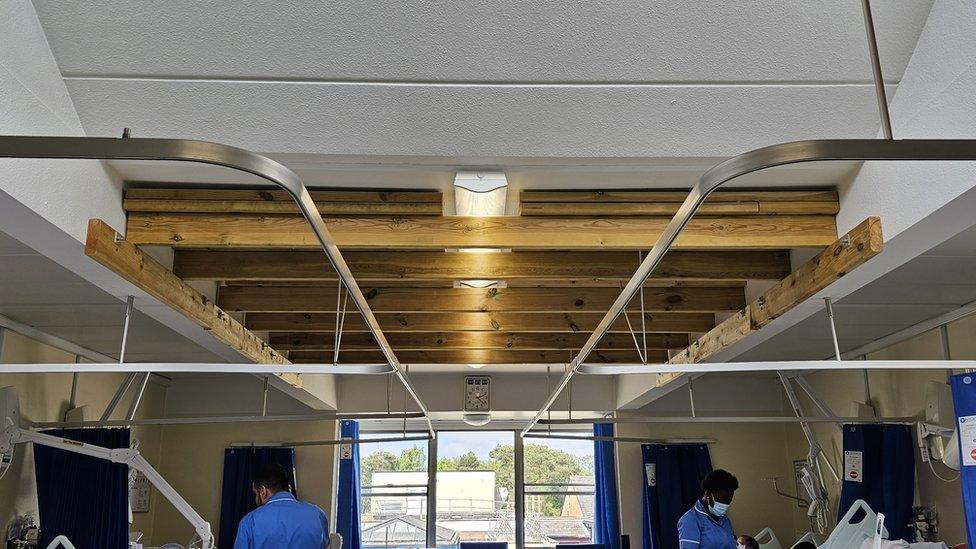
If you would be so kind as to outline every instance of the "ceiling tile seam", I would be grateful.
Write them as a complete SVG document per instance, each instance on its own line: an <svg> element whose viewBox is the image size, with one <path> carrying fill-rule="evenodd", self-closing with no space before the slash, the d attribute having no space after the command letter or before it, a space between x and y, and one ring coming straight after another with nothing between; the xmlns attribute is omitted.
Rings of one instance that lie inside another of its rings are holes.
<svg viewBox="0 0 976 549"><path fill-rule="evenodd" d="M62 73L63 80L82 81L182 82L254 84L305 84L349 86L405 87L508 88L585 88L676 88L805 87L873 87L873 82L869 80L840 80L836 81L786 80L696 81L692 80L628 81L492 81L440 80L375 80L269 77L241 77L210 75L182 75ZM886 81L886 87L897 87L900 81Z"/></svg>

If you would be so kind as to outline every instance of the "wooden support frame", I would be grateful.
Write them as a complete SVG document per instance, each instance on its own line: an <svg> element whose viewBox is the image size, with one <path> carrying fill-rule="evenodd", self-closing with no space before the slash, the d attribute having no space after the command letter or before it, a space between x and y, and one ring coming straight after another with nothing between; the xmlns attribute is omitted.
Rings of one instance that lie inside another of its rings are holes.
<svg viewBox="0 0 976 549"><path fill-rule="evenodd" d="M578 283L595 280L620 281L629 279L640 258L632 251L607 252L587 251L527 251L508 253L457 253L418 250L409 252L397 251L343 252L344 257L359 282L422 281L449 281L465 279L520 281L572 281ZM332 282L337 278L326 259L318 252L288 251L180 250L175 251L173 272L184 280ZM774 250L770 251L677 251L668 253L648 282L673 279L677 281L708 280L780 280L791 273L789 251Z"/></svg>
<svg viewBox="0 0 976 549"><path fill-rule="evenodd" d="M290 364L287 359L200 293L191 287L157 261L123 238L105 222L99 219L90 219L88 226L85 254L139 288L185 316L209 332L214 337L237 351L249 360L264 364ZM280 374L281 378L296 387L302 387L300 374Z"/></svg>
<svg viewBox="0 0 976 549"><path fill-rule="evenodd" d="M765 326L797 305L816 294L847 273L879 254L883 248L883 238L880 218L870 217L861 223L822 252L810 260L785 279L768 290L758 299L704 335L670 360L669 364L685 364L703 362L722 350ZM679 374L668 376L659 376L658 384L666 383Z"/></svg>
<svg viewBox="0 0 976 549"><path fill-rule="evenodd" d="M592 331L603 315L599 313L503 313L478 312L474 313L380 313L375 315L384 332L450 332L473 331L539 332L575 333ZM325 313L250 313L245 320L246 328L257 331L284 332L334 332L336 324L336 315ZM703 333L715 327L715 315L704 313L645 313L644 325L648 333ZM360 315L349 313L345 320L344 333L368 331ZM630 333L625 319L621 317L611 327L611 332ZM641 319L639 314L630 313L631 321L636 327L640 325Z"/></svg>
<svg viewBox="0 0 976 549"><path fill-rule="evenodd" d="M592 312L596 313L606 310L620 292L617 288L411 288L393 287L364 287L363 292L374 313L472 312L522 312L527 313ZM218 298L218 305L226 311L263 312L338 313L334 288L297 286L232 286L221 288ZM700 313L733 312L746 305L743 287L692 287L688 288L646 288L644 310L651 312L679 312ZM641 311L641 303L635 301L628 306L630 311Z"/></svg>
<svg viewBox="0 0 976 549"><path fill-rule="evenodd" d="M410 249L437 249L470 247L528 249L641 249L660 234L671 219L667 217L534 217L524 216L476 217L441 216L437 217L332 217L324 219L337 246L344 248L375 249L393 248ZM128 216L127 238L132 244L171 246L175 248L287 248L291 249L318 248L319 243L301 216L275 215L164 213L132 212ZM777 249L828 246L837 238L834 215L766 216L703 217L691 220L676 241L674 249L695 250Z"/></svg>
<svg viewBox="0 0 976 549"><path fill-rule="evenodd" d="M421 351L441 349L477 349L568 350L577 348L584 342L587 333L527 332L456 331L452 332L390 332L387 340L399 351ZM328 332L277 332L271 334L270 343L278 351L323 351L334 350L336 334ZM689 334L675 333L648 333L646 337L647 347L654 350L683 349L689 344ZM344 333L341 342L341 349L352 350L376 350L376 342L368 332ZM599 341L598 350L625 350L634 348L633 337L628 333L610 333Z"/></svg>

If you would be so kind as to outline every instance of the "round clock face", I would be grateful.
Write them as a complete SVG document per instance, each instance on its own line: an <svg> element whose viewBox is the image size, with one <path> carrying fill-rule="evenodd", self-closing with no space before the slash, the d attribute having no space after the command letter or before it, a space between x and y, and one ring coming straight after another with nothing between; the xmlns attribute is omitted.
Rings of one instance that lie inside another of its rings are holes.
<svg viewBox="0 0 976 549"><path fill-rule="evenodd" d="M470 377L465 379L464 398L464 409L467 411L488 411L490 407L489 384L488 378L482 378Z"/></svg>

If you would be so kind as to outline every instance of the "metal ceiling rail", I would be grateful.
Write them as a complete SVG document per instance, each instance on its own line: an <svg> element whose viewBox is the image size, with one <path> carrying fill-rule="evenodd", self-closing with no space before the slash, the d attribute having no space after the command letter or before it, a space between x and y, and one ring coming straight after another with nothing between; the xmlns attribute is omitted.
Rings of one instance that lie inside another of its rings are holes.
<svg viewBox="0 0 976 549"><path fill-rule="evenodd" d="M836 140L809 140L784 143L753 150L733 157L709 169L698 181L620 294L571 362L568 369L536 414L521 432L522 436L526 435L552 405L626 306L631 301L674 243L678 236L709 195L719 187L740 176L778 166L817 161L976 161L976 140L952 140L910 139L902 140L868 139Z"/></svg>
<svg viewBox="0 0 976 549"><path fill-rule="evenodd" d="M50 136L0 136L0 157L7 158L183 161L216 165L252 174L270 182L286 191L294 200L313 231L318 241L352 298L388 364L426 417L427 408L412 384L400 368L400 364L370 308L364 295L349 268L305 186L297 175L282 164L262 155L243 149L216 143L194 140L172 139L73 137ZM432 436L436 436L429 418L427 422Z"/></svg>
<svg viewBox="0 0 976 549"><path fill-rule="evenodd" d="M713 444L717 442L713 439L683 439L679 438L667 439L651 439L644 437L608 436L595 436L591 435L579 436L564 434L527 434L524 438L531 439L546 439L569 440L615 442L650 444ZM544 484L541 486L550 486Z"/></svg>
<svg viewBox="0 0 976 549"><path fill-rule="evenodd" d="M602 423L624 424L637 423L657 423L670 424L703 423L709 424L714 423L852 423L863 424L886 423L916 423L918 418L902 417L864 418L858 417L819 416L809 417L783 416L699 416L695 417L679 416L642 416L640 417L591 418L539 420L541 425L568 425ZM527 438L536 434L527 434Z"/></svg>
<svg viewBox="0 0 976 549"><path fill-rule="evenodd" d="M88 421L46 422L31 422L30 427L35 429L58 428L119 427L134 426L169 425L217 424L232 423L254 423L296 421L309 421L399 419L412 419L425 417L422 412L362 412L356 413L320 412L311 414L297 414L270 416L217 416L160 418Z"/></svg>
<svg viewBox="0 0 976 549"><path fill-rule="evenodd" d="M375 439L352 438L321 440L297 441L273 442L235 442L229 445L233 447L273 446L288 447L327 446L332 446L346 444L359 444L380 443L399 442L428 441L432 439L429 434L414 436L374 438ZM398 488L402 488L407 486L399 485Z"/></svg>
<svg viewBox="0 0 976 549"><path fill-rule="evenodd" d="M823 371L838 370L894 370L917 369L922 370L969 369L976 368L976 361L968 360L836 360L811 361L702 363L673 365L667 364L629 364L613 365L583 364L577 369L578 373L586 375L613 375L674 373L693 374L709 373L802 371L817 370Z"/></svg>
<svg viewBox="0 0 976 549"><path fill-rule="evenodd" d="M374 375L388 375L393 373L386 364L286 364L220 363L126 363L122 364L108 363L62 363L58 364L0 364L0 373L11 374L40 373L108 373L143 372L150 370L154 373L183 373L268 374L284 373L307 374Z"/></svg>

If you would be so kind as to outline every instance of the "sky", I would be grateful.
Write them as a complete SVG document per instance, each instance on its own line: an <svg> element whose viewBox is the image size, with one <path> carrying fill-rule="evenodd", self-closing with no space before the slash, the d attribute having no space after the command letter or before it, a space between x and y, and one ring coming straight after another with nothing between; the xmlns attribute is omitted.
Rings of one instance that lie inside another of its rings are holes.
<svg viewBox="0 0 976 549"><path fill-rule="evenodd" d="M488 460L490 451L499 445L513 445L515 433L511 431L438 431L438 456L442 458L449 457L455 457L470 451L483 460ZM545 444L554 449L560 450L578 456L593 455L593 442L588 440L577 441L565 440L546 440L534 439L526 442L534 444ZM364 444L360 446L361 457L365 457L375 452L385 450L398 455L405 449L416 446L426 449L426 443L415 441L398 443Z"/></svg>

